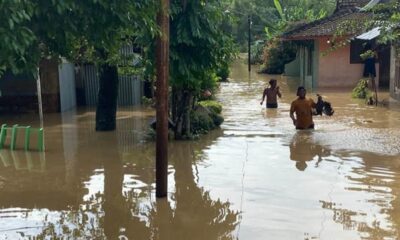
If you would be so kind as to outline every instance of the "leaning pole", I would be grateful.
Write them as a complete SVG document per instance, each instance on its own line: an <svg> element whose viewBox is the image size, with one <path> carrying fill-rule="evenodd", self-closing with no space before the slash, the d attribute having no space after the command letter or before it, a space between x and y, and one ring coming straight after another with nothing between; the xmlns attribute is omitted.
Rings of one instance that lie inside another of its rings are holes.
<svg viewBox="0 0 400 240"><path fill-rule="evenodd" d="M168 182L167 183L168 157L168 89L169 67L169 0L160 0L160 9L157 17L157 21L161 32L157 40L156 49L156 70L157 74L156 87L156 197L161 198L167 196Z"/></svg>

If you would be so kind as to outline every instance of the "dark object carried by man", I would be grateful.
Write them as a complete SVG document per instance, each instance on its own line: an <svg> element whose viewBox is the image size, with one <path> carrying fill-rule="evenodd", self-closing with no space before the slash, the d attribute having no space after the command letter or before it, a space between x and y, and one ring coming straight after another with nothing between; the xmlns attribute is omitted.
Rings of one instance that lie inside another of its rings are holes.
<svg viewBox="0 0 400 240"><path fill-rule="evenodd" d="M334 111L332 107L330 102L324 101L323 100L321 95L317 94L318 99L316 105L315 112L314 110L313 115L320 115L324 114L328 116L332 116L334 113Z"/></svg>

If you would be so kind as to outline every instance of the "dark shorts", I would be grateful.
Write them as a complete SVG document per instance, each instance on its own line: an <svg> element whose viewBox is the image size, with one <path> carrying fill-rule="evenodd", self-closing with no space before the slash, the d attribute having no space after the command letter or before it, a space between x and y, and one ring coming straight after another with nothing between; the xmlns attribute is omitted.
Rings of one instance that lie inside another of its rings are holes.
<svg viewBox="0 0 400 240"><path fill-rule="evenodd" d="M277 108L278 106L278 104L276 103L267 103L266 106L266 108Z"/></svg>
<svg viewBox="0 0 400 240"><path fill-rule="evenodd" d="M296 127L297 130L301 130L314 129L314 124L310 125L308 128L304 128Z"/></svg>

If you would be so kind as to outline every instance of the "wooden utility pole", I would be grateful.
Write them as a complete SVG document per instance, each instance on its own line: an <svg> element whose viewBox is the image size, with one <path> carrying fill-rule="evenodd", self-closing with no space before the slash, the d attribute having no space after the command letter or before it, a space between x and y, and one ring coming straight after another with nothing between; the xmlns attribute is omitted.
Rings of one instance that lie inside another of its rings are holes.
<svg viewBox="0 0 400 240"><path fill-rule="evenodd" d="M166 197L167 195L168 184L167 180L168 174L167 169L168 171L168 89L169 67L169 0L160 0L161 6L157 18L158 25L160 26L160 35L157 40L156 53L156 66L157 70L156 91L156 197Z"/></svg>
<svg viewBox="0 0 400 240"><path fill-rule="evenodd" d="M251 16L249 13L248 18L248 70L250 74L251 71Z"/></svg>

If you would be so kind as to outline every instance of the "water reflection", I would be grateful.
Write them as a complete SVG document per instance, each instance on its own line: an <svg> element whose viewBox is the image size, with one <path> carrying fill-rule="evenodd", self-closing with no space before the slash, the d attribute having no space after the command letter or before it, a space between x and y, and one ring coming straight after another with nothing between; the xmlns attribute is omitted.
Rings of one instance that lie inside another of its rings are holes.
<svg viewBox="0 0 400 240"><path fill-rule="evenodd" d="M209 192L198 185L195 165L202 161L203 151L223 133L217 130L201 141L171 143L169 174L170 187L168 200L155 200L154 177L154 143L137 144L132 147L121 147L121 132L97 133L85 128L71 129L70 125L63 124L66 128L56 130L48 135L63 133L60 141L53 142L45 159L52 164L43 165L39 160L36 164L16 164L12 162L21 154L5 150L1 152L1 159L4 166L0 166L0 223L8 222L0 225L0 238L20 239L25 237L43 239L49 238L78 239L116 239L122 237L129 239L234 239L232 234L237 224L238 212L230 209L230 202L210 198ZM65 144L72 138L76 139L77 144ZM60 155L51 151L55 149L63 149ZM33 169L41 169L38 173Z"/></svg>
<svg viewBox="0 0 400 240"><path fill-rule="evenodd" d="M398 199L399 189L399 169L398 157L392 156L386 156L365 152L352 153L348 152L339 152L335 154L339 156L344 160L338 167L340 173L346 180L346 184L343 189L335 189L330 191L330 201L320 200L322 208L332 211L332 220L342 225L344 230L359 232L362 239L399 239L400 212ZM352 199L344 195L353 196ZM356 207L353 203L357 203Z"/></svg>
<svg viewBox="0 0 400 240"><path fill-rule="evenodd" d="M327 157L331 154L329 149L320 145L315 142L314 135L313 131L303 130L305 131L297 131L294 135L291 141L289 146L290 150L290 159L297 162L295 165L298 170L303 171L307 168L307 162L312 161L317 158L315 165L317 167L323 159L323 157Z"/></svg>

